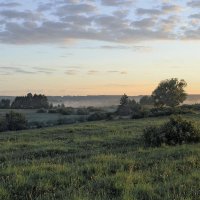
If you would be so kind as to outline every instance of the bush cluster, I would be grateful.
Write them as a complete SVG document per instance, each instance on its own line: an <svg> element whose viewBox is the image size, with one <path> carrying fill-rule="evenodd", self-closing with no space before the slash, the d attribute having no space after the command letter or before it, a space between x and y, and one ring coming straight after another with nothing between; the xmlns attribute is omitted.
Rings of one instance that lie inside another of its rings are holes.
<svg viewBox="0 0 200 200"><path fill-rule="evenodd" d="M88 117L88 121L95 121L107 119L107 114L102 112L96 112L92 114Z"/></svg>
<svg viewBox="0 0 200 200"><path fill-rule="evenodd" d="M7 113L4 117L0 119L0 131L11 131L22 130L27 128L27 121L24 115L23 114L11 111L12 112Z"/></svg>
<svg viewBox="0 0 200 200"><path fill-rule="evenodd" d="M143 138L146 146L161 146L161 144L173 145L186 143L199 142L200 140L200 133L199 129L195 126L194 122L188 121L183 119L179 116L172 116L169 121L163 125L159 127L155 126L151 126L145 129L143 134Z"/></svg>
<svg viewBox="0 0 200 200"><path fill-rule="evenodd" d="M50 109L49 108L48 113L53 113L51 114L59 113L63 115L88 115L92 113L99 112L103 111L100 108L90 107L75 108L71 107L63 107L65 106L57 108Z"/></svg>

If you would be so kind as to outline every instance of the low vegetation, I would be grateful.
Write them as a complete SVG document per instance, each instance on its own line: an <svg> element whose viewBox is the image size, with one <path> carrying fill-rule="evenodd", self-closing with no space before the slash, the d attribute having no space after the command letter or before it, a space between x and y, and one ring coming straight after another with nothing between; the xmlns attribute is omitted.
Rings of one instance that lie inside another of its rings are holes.
<svg viewBox="0 0 200 200"><path fill-rule="evenodd" d="M161 126L157 127L158 126L151 126L145 129L143 135L144 141L146 146L160 146L163 144L172 145L188 143L195 143L200 141L200 131L196 126L194 122L185 120L179 116L175 116L170 118L170 120Z"/></svg>
<svg viewBox="0 0 200 200"><path fill-rule="evenodd" d="M195 200L199 199L200 177L200 143L171 146L163 146L156 148L145 148L141 139L143 132L143 128L152 125L160 126L169 121L165 116L161 118L150 118L134 120L101 121L97 122L90 122L73 125L61 126L51 128L0 133L0 199L5 200L21 200L28 199L41 200L58 199L75 200L79 199L90 200L106 200L110 199L121 200L135 199L156 200L186 199ZM200 116L194 115L184 115L189 120L195 120L199 128L200 125Z"/></svg>
<svg viewBox="0 0 200 200"><path fill-rule="evenodd" d="M5 116L0 119L0 131L14 131L26 129L28 127L27 125L27 121L24 115L23 114L11 111L10 112L5 115Z"/></svg>

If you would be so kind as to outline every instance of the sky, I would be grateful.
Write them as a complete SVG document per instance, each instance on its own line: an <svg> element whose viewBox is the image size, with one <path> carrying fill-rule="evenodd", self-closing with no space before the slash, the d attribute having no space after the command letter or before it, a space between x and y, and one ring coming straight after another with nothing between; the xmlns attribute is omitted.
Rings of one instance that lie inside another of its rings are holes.
<svg viewBox="0 0 200 200"><path fill-rule="evenodd" d="M29 92L50 95L114 95L119 94L138 95L151 94L160 81L171 78L183 79L188 83L187 92L191 94L200 94L200 0L81 0L0 0L0 95L24 95Z"/></svg>

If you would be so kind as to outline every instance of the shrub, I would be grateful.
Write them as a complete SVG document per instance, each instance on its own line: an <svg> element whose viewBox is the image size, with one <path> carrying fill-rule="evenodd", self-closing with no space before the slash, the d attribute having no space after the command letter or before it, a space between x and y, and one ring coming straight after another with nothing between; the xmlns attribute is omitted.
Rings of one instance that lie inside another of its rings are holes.
<svg viewBox="0 0 200 200"><path fill-rule="evenodd" d="M47 111L49 112L47 113L53 114L58 113L58 110L56 109L51 109Z"/></svg>
<svg viewBox="0 0 200 200"><path fill-rule="evenodd" d="M169 121L163 125L159 127L153 126L146 128L143 133L143 138L146 146L159 146L162 144L173 145L186 143L199 142L200 140L200 132L193 122L182 119L180 116L176 117L171 117Z"/></svg>
<svg viewBox="0 0 200 200"><path fill-rule="evenodd" d="M191 105L185 104L181 106L181 108L187 110L188 109L189 110L200 111L200 104L193 104Z"/></svg>
<svg viewBox="0 0 200 200"><path fill-rule="evenodd" d="M181 114L187 114L194 113L190 110L182 107L170 108L172 107L164 107L160 108L153 108L148 111L147 116L150 117L156 117L167 116Z"/></svg>
<svg viewBox="0 0 200 200"><path fill-rule="evenodd" d="M172 117L169 122L168 122L162 127L162 131L165 135L165 143L170 145L186 143L196 142L200 140L200 133L196 126L195 126L193 122L185 120L180 117Z"/></svg>
<svg viewBox="0 0 200 200"><path fill-rule="evenodd" d="M97 112L102 111L102 109L97 107L92 106L88 106L90 107L87 107L87 110L90 112Z"/></svg>
<svg viewBox="0 0 200 200"><path fill-rule="evenodd" d="M106 119L107 117L106 113L98 112L96 112L92 114L88 117L88 121L94 121Z"/></svg>
<svg viewBox="0 0 200 200"><path fill-rule="evenodd" d="M71 115L75 114L75 109L71 107L65 107L67 108L62 108L58 109L58 112L63 115Z"/></svg>
<svg viewBox="0 0 200 200"><path fill-rule="evenodd" d="M37 113L47 113L47 110L42 108L42 109L37 110Z"/></svg>
<svg viewBox="0 0 200 200"><path fill-rule="evenodd" d="M24 115L20 113L17 113L12 111L8 113L4 116L4 117L0 119L0 132L5 131L9 131L7 130L13 131L26 129L27 127L27 121Z"/></svg>
<svg viewBox="0 0 200 200"><path fill-rule="evenodd" d="M8 128L7 127L7 123L5 118L0 118L0 132L6 131Z"/></svg>
<svg viewBox="0 0 200 200"><path fill-rule="evenodd" d="M7 129L10 130L16 131L17 130L22 130L27 128L27 121L24 115L23 114L11 111L12 112L7 113L5 117L5 118L7 125Z"/></svg>
<svg viewBox="0 0 200 200"><path fill-rule="evenodd" d="M88 115L89 113L88 109L86 108L78 108L76 112L77 115Z"/></svg>

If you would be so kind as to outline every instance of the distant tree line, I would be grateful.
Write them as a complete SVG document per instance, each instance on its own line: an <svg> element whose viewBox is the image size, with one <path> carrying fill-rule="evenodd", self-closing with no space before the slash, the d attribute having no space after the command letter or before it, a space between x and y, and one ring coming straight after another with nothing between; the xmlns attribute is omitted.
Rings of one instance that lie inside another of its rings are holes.
<svg viewBox="0 0 200 200"><path fill-rule="evenodd" d="M11 108L16 109L39 109L43 108L46 109L50 107L52 105L50 105L46 96L41 94L37 95L38 94L31 95L33 94L29 93L25 96L17 96L12 103L11 103L9 99L2 99L0 102L0 108L3 109L7 109Z"/></svg>

